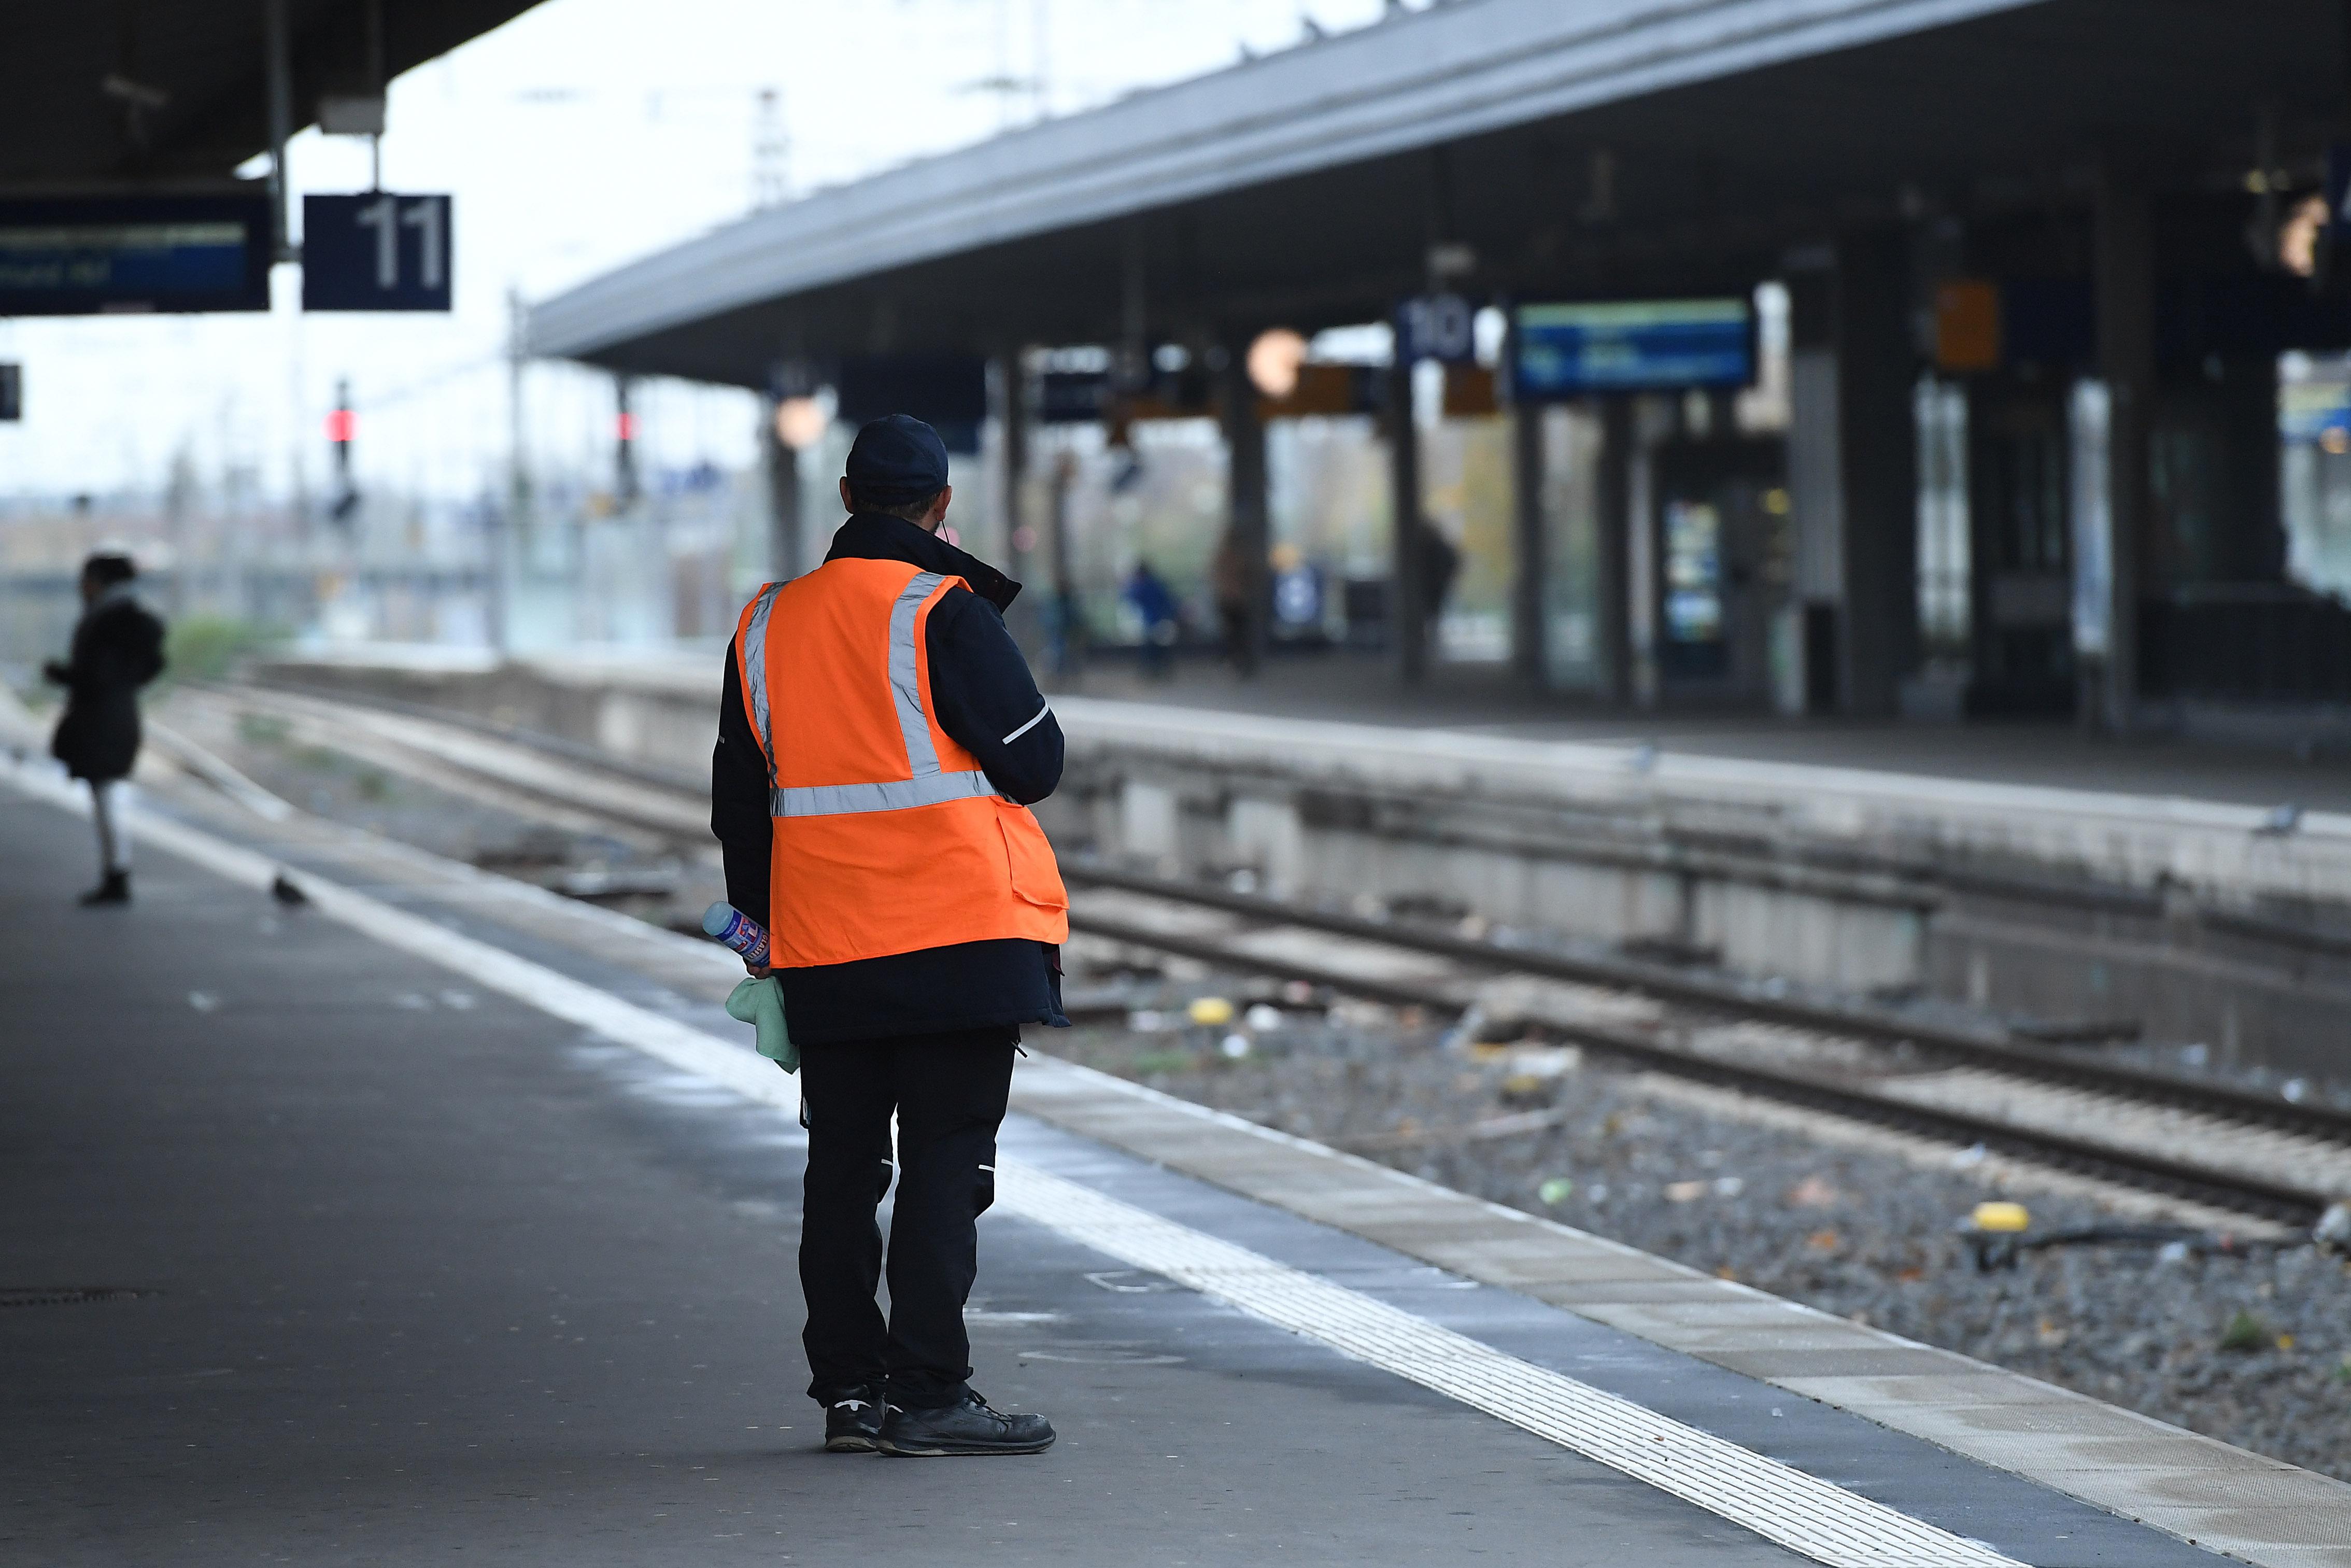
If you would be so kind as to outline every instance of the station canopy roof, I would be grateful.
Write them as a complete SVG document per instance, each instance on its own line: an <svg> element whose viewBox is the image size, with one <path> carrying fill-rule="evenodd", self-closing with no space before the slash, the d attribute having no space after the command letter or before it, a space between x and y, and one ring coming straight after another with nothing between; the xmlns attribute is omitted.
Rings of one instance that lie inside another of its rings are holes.
<svg viewBox="0 0 2351 1568"><path fill-rule="evenodd" d="M1274 323L1311 328L1376 319L1426 284L1432 241L1473 246L1480 289L1629 294L1743 287L1777 270L1789 247L1919 214L2079 211L2101 160L2126 163L2158 189L2241 193L2262 138L2306 179L2344 129L2346 74L2341 0L1453 0L810 195L647 257L546 301L529 314L530 348L615 369L760 387L785 358L1117 340L1137 286L1153 335L1234 338Z"/></svg>
<svg viewBox="0 0 2351 1568"><path fill-rule="evenodd" d="M217 184L269 142L268 88L263 0L18 0L0 31L0 196ZM531 8L536 0L287 0L293 130L312 124L322 93L368 90L379 46L383 79L442 54Z"/></svg>

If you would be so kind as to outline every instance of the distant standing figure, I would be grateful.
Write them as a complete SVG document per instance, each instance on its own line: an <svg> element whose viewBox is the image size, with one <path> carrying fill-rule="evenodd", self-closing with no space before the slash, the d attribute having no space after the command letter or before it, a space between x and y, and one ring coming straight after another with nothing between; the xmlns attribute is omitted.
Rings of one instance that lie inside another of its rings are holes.
<svg viewBox="0 0 2351 1568"><path fill-rule="evenodd" d="M1422 584L1425 596L1424 613L1432 644L1436 640L1445 603L1459 570L1459 552L1440 529L1424 521L1421 526L1421 560Z"/></svg>
<svg viewBox="0 0 2351 1568"><path fill-rule="evenodd" d="M1154 678L1165 679L1173 674L1173 650L1178 635L1178 605L1174 594L1145 559L1138 561L1123 590L1123 597L1136 612L1144 628L1141 658L1143 673Z"/></svg>
<svg viewBox="0 0 2351 1568"><path fill-rule="evenodd" d="M105 551L89 557L80 573L79 591L85 608L74 630L68 661L45 664L44 677L67 688L66 706L53 737L52 753L73 776L89 783L101 867L101 882L78 901L86 906L130 903L131 843L126 813L128 782L142 739L137 692L163 670L164 623L135 599L136 569L130 557Z"/></svg>
<svg viewBox="0 0 2351 1568"><path fill-rule="evenodd" d="M1048 590L1040 615L1045 639L1044 655L1047 666L1055 680L1074 689L1082 681L1089 634L1077 594L1064 587Z"/></svg>

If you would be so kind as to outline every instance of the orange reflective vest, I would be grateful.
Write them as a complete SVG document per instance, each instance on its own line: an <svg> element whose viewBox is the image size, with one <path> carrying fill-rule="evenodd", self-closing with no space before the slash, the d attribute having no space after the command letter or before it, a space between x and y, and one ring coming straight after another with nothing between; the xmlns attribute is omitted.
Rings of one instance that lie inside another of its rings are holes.
<svg viewBox="0 0 2351 1568"><path fill-rule="evenodd" d="M968 584L900 561L838 559L791 582L767 584L741 612L736 642L743 698L768 766L772 824L770 936L775 967L818 967L986 939L1021 938L1056 944L1067 941L1067 896L1050 845L1029 810L998 794L970 752L941 730L930 710L926 626L934 607L950 587Z"/></svg>

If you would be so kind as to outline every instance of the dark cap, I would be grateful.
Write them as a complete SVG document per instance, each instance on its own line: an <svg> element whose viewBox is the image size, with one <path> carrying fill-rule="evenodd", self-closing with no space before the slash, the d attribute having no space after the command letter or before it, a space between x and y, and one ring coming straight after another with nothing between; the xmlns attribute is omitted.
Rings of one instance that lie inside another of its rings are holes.
<svg viewBox="0 0 2351 1568"><path fill-rule="evenodd" d="M901 413L872 420L862 426L847 457L845 477L858 506L894 506L932 497L949 483L949 457L939 436L931 425Z"/></svg>
<svg viewBox="0 0 2351 1568"><path fill-rule="evenodd" d="M132 557L120 550L101 549L88 556L81 568L82 576L93 581L107 586L134 580L138 575Z"/></svg>

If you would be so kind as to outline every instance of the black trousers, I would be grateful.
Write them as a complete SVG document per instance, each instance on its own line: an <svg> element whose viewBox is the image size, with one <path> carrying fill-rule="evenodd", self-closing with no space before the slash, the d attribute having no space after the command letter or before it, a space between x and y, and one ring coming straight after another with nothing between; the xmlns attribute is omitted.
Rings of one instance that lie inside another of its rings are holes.
<svg viewBox="0 0 2351 1568"><path fill-rule="evenodd" d="M970 1375L969 1345L962 1314L977 1272L977 1219L994 1201L995 1138L1007 1107L1018 1029L1000 1026L971 1031L804 1047L800 1071L810 1130L799 1267L809 1315L803 1340L812 1375L808 1393L821 1404L882 1384L891 1403L908 1409L931 1409L959 1402ZM891 1311L886 1325L875 1298L885 1259L876 1210L892 1180L891 1116L897 1116L897 1187L886 1258Z"/></svg>

